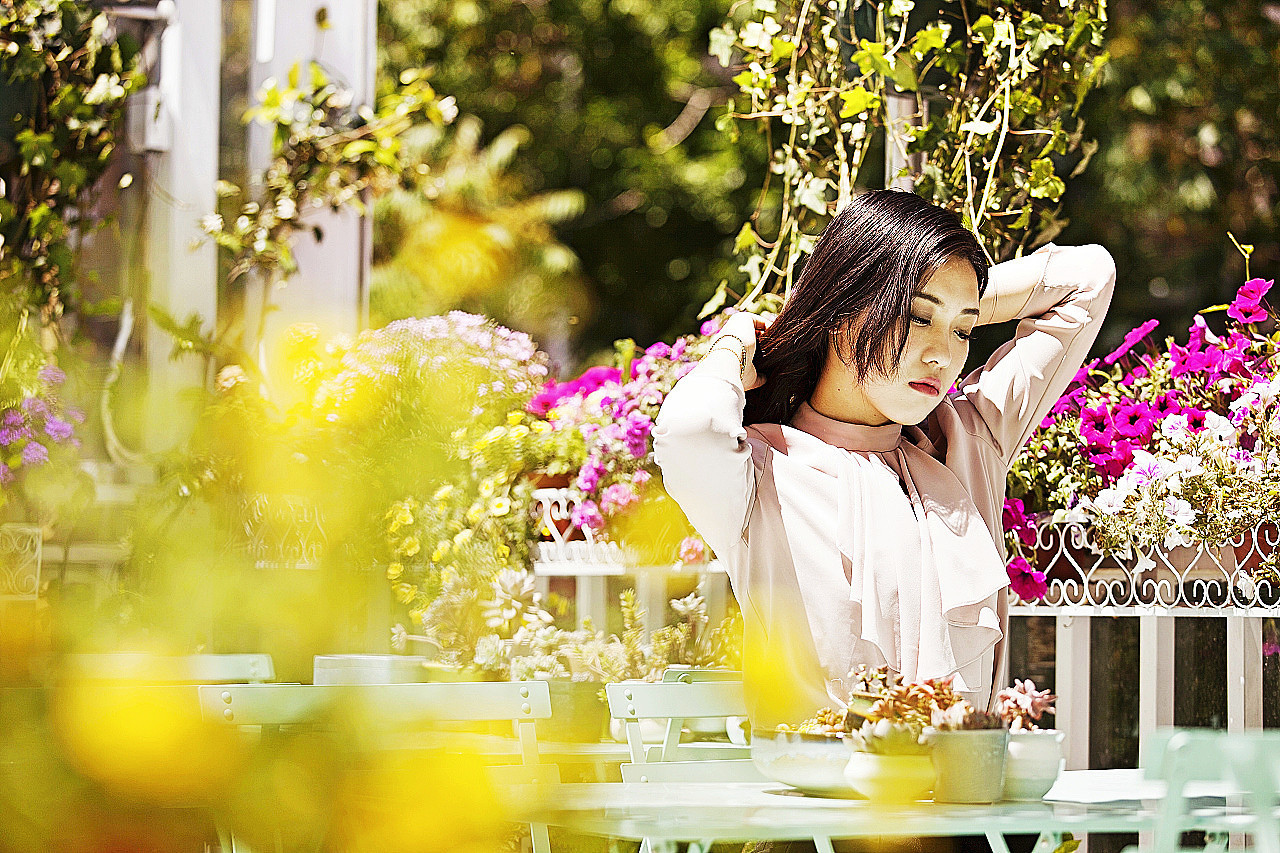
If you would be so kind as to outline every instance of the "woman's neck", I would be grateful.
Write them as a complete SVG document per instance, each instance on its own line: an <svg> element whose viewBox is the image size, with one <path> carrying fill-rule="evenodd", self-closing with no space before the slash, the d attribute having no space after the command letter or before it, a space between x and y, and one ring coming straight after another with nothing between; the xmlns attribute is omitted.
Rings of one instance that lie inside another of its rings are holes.
<svg viewBox="0 0 1280 853"><path fill-rule="evenodd" d="M808 403L816 412L830 419L847 423L870 426L883 426L892 422L871 405L854 379L847 372L823 370Z"/></svg>

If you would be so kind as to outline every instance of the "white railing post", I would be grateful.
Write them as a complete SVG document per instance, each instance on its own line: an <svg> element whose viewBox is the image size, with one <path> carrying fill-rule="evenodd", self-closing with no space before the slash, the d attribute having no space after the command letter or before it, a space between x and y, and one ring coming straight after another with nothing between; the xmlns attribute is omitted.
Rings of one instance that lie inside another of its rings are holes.
<svg viewBox="0 0 1280 853"><path fill-rule="evenodd" d="M1056 616L1055 677L1055 691L1058 695L1055 725L1066 732L1065 749L1067 769L1089 769L1090 691L1091 682L1090 649L1091 617L1086 615L1065 614Z"/></svg>
<svg viewBox="0 0 1280 853"><path fill-rule="evenodd" d="M1147 743L1155 727L1174 725L1174 617L1152 613L1139 616L1139 712L1138 716L1139 756L1146 756Z"/></svg>
<svg viewBox="0 0 1280 853"><path fill-rule="evenodd" d="M1262 728L1262 618L1243 616L1228 616L1226 620L1227 638L1227 731L1239 731Z"/></svg>

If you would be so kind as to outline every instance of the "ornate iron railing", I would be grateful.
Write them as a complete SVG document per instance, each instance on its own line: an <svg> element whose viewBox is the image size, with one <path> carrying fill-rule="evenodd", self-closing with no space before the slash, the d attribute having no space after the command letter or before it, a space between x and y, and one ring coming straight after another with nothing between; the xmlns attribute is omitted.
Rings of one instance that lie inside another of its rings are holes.
<svg viewBox="0 0 1280 853"><path fill-rule="evenodd" d="M34 600L38 597L42 554L42 531L38 525L8 523L0 525L0 600Z"/></svg>

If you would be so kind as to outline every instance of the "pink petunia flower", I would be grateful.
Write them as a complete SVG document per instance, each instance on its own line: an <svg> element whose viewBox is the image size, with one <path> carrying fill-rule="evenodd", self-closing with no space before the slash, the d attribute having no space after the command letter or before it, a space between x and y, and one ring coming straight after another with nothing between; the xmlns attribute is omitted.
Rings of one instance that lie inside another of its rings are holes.
<svg viewBox="0 0 1280 853"><path fill-rule="evenodd" d="M1108 366L1113 365L1153 331L1159 324L1159 320L1151 319L1132 330L1126 335L1120 347L1105 357L1103 361Z"/></svg>
<svg viewBox="0 0 1280 853"><path fill-rule="evenodd" d="M1026 559L1020 556L1015 556L1006 566L1011 588L1023 601L1037 601L1043 599L1048 590L1046 577L1044 572L1032 568Z"/></svg>
<svg viewBox="0 0 1280 853"><path fill-rule="evenodd" d="M683 539L680 544L679 551L679 559L686 565L695 565L707 562L708 556L705 545L699 537L691 536Z"/></svg>
<svg viewBox="0 0 1280 853"><path fill-rule="evenodd" d="M1227 312L1229 316L1241 323L1255 323L1266 319L1268 315L1267 311L1261 307L1262 300L1273 285L1273 281L1265 281L1261 279L1250 279L1238 291L1236 297L1228 308Z"/></svg>

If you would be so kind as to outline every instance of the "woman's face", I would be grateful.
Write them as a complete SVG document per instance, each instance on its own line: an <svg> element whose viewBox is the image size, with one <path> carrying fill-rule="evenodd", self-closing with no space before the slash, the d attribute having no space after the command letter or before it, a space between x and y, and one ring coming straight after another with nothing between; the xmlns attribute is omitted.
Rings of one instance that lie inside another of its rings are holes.
<svg viewBox="0 0 1280 853"><path fill-rule="evenodd" d="M873 372L859 383L854 370L840 360L832 343L824 370L846 370L848 377L840 377L851 398L849 411L858 423L881 425L891 422L909 425L923 421L955 383L965 365L971 336L978 317L978 282L972 266L966 260L951 258L942 265L913 298L910 309L909 332L897 371L888 377Z"/></svg>

